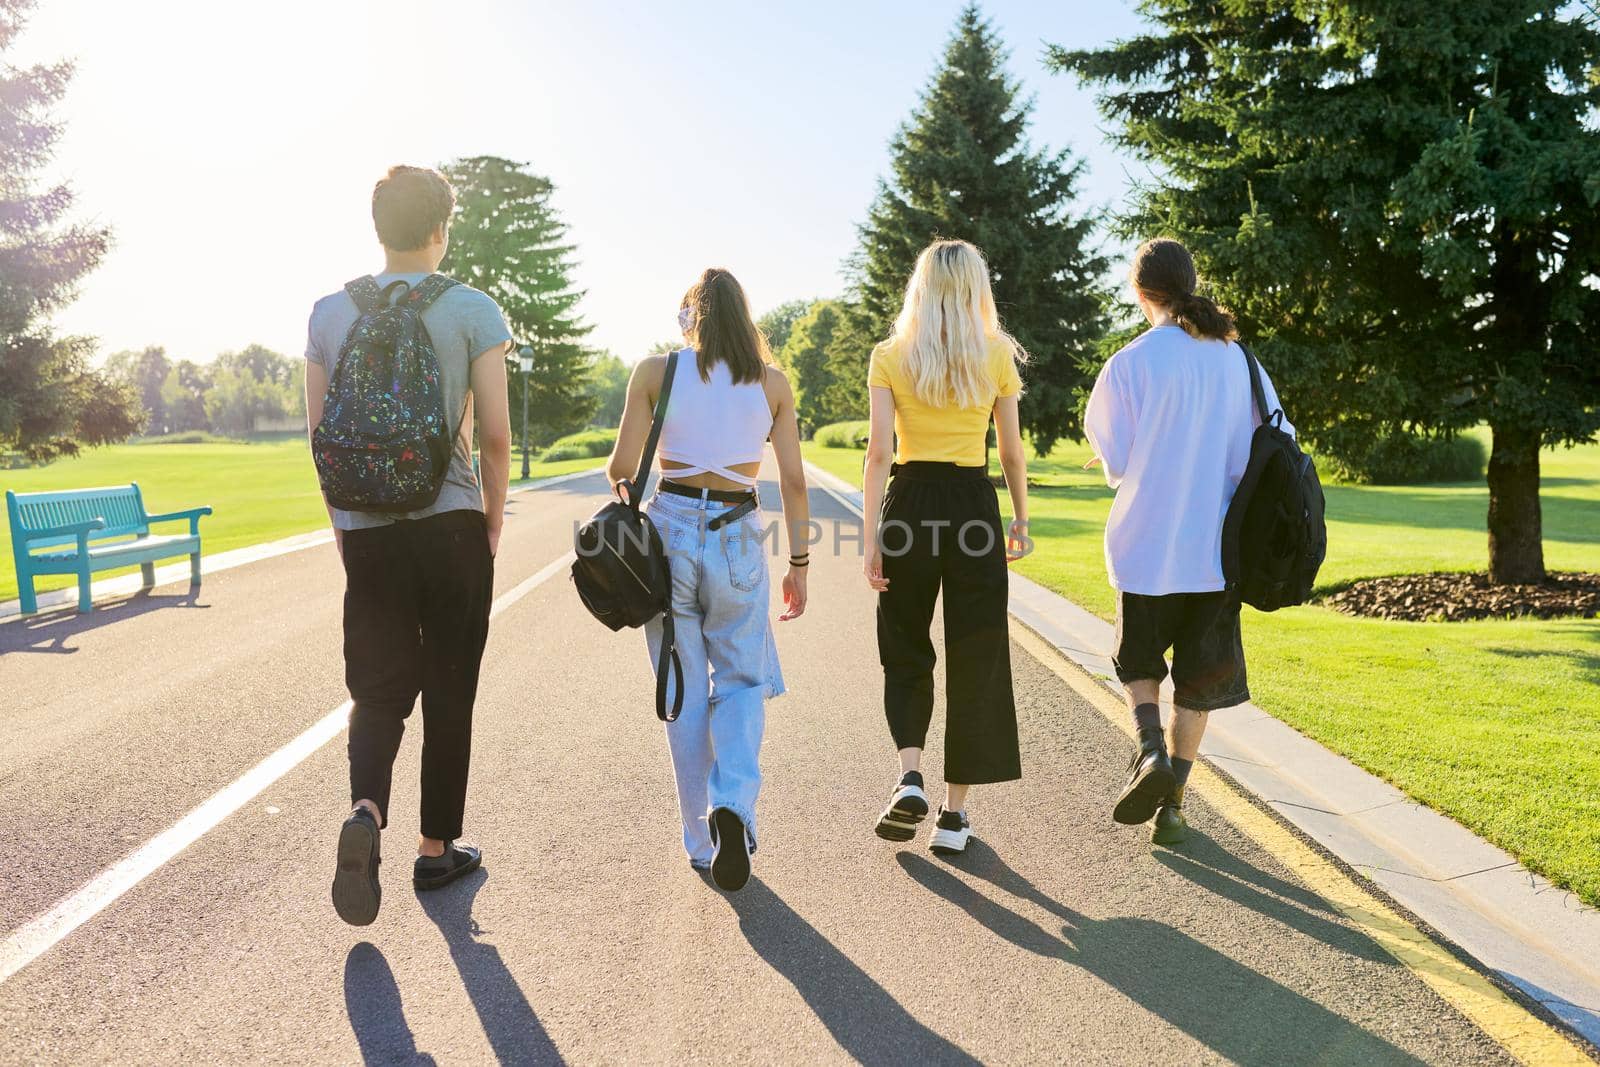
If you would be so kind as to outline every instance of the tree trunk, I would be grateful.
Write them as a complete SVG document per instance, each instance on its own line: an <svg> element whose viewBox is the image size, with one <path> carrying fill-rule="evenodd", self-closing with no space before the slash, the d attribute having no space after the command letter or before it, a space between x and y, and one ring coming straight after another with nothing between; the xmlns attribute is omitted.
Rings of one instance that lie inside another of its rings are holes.
<svg viewBox="0 0 1600 1067"><path fill-rule="evenodd" d="M1546 577L1542 548L1542 519L1539 495L1540 473L1540 434L1526 430L1493 426L1487 477L1489 492L1488 518L1489 571L1491 582L1498 584L1540 584Z"/></svg>

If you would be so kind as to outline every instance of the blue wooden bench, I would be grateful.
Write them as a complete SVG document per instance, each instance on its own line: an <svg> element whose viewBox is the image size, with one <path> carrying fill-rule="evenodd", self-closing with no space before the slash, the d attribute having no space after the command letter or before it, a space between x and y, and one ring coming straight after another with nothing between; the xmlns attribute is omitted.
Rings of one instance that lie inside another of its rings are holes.
<svg viewBox="0 0 1600 1067"><path fill-rule="evenodd" d="M72 574L78 575L80 613L92 611L91 572L140 564L145 588L154 586L154 561L189 554L191 562L191 588L201 585L201 544L198 527L200 517L212 513L210 506L157 515L147 515L138 484L52 492L23 493L5 492L22 614L37 612L34 578L41 575ZM152 535L149 530L152 524L186 519L189 523L188 534Z"/></svg>

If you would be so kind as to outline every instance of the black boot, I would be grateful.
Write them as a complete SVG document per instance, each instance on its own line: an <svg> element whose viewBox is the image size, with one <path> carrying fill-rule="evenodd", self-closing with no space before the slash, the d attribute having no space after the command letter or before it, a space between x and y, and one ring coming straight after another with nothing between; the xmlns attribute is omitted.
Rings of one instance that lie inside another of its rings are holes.
<svg viewBox="0 0 1600 1067"><path fill-rule="evenodd" d="M1113 810L1113 817L1116 822L1128 825L1140 825L1151 819L1160 803L1175 788L1176 780L1165 746L1164 734L1160 727L1147 727L1139 731L1138 746L1130 765L1129 780Z"/></svg>
<svg viewBox="0 0 1600 1067"><path fill-rule="evenodd" d="M1155 814L1155 820L1152 832L1152 843L1164 845L1174 845L1182 843L1186 840L1187 823L1182 811L1184 792L1184 787L1179 786L1163 799Z"/></svg>

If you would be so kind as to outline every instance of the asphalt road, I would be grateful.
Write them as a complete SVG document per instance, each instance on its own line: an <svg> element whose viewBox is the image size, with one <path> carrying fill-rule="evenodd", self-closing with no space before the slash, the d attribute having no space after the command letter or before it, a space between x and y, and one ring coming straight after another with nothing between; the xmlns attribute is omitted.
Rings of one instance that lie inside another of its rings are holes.
<svg viewBox="0 0 1600 1067"><path fill-rule="evenodd" d="M1014 644L1025 778L973 792L974 843L965 857L943 862L919 840L897 848L872 836L873 821L897 773L881 710L871 603L852 550L838 556L815 551L809 612L778 630L789 694L769 706L757 873L743 893L725 896L687 866L679 844L672 778L640 633L612 634L590 619L561 574L507 608L493 623L478 702L467 838L484 847L484 870L444 891L417 896L409 886L421 716L398 763L380 919L364 930L343 926L328 901L333 845L347 797L342 733L0 986L0 1063L162 1062L272 1063L995 1062L1485 1063L1507 1061L1501 1049L1195 796L1189 844L1165 851L1108 818L1127 756L1124 738L1053 673ZM341 573L331 544L215 574L193 600L180 585L98 609L0 625L0 825L6 852L0 931L16 930L182 817L345 700L340 649ZM596 507L603 485L598 476L514 496L497 569L497 594L511 589L569 549L573 521ZM854 529L849 513L818 491L817 517ZM942 760L936 746L925 763L935 786Z"/></svg>

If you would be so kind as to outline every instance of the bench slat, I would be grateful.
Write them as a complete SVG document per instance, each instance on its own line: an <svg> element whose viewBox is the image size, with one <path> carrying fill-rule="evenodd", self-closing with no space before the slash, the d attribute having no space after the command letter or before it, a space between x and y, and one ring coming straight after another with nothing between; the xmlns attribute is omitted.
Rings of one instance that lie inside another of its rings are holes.
<svg viewBox="0 0 1600 1067"><path fill-rule="evenodd" d="M25 531L51 528L95 518L103 519L107 526L93 535L98 538L143 534L149 531L141 496L137 485L23 494L15 495L16 511L24 530L24 539L32 547L49 547L77 542L73 536L28 538Z"/></svg>

